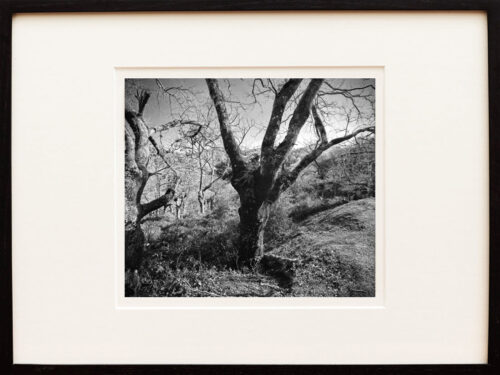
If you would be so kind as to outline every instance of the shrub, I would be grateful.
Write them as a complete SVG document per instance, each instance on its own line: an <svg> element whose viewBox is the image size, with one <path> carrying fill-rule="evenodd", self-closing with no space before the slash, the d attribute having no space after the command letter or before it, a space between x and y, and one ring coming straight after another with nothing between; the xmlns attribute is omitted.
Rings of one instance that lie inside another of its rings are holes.
<svg viewBox="0 0 500 375"><path fill-rule="evenodd" d="M210 212L210 216L217 220L221 220L225 218L230 212L230 206L228 201L224 199L219 199L215 201L213 210Z"/></svg>
<svg viewBox="0 0 500 375"><path fill-rule="evenodd" d="M237 220L230 217L225 220L214 219L211 215L207 217L187 219L177 222L164 228L163 233L160 239L155 245L155 250L163 252L163 257L171 269L190 269L194 268L199 269L203 267L215 267L218 269L224 269L228 267L233 267L236 261L236 255L235 244L237 232Z"/></svg>
<svg viewBox="0 0 500 375"><path fill-rule="evenodd" d="M142 228L146 239L146 242L150 243L159 240L162 234L162 230L159 221L161 220L145 220L141 225Z"/></svg>
<svg viewBox="0 0 500 375"><path fill-rule="evenodd" d="M306 170L289 189L287 194L292 204L295 204L301 202L305 199L309 199L314 198L318 196L318 190L315 185L311 183L312 177L310 171Z"/></svg>

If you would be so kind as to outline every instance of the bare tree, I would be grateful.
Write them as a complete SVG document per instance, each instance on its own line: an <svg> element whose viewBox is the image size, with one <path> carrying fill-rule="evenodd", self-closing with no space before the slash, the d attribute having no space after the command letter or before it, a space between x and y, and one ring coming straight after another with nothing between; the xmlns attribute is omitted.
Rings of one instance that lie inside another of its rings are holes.
<svg viewBox="0 0 500 375"><path fill-rule="evenodd" d="M207 206L207 201L210 200L209 209L211 209L215 193L214 191L210 190L217 182L226 176L227 171L224 171L216 176L216 169L215 167L218 160L219 152L214 139L207 139L203 140L198 140L194 146L197 150L192 154L196 159L199 179L197 197L201 215L205 213Z"/></svg>
<svg viewBox="0 0 500 375"><path fill-rule="evenodd" d="M326 129L318 109L326 105L323 96L340 95L351 102L357 109L356 97L362 96L363 89L339 89L320 79L311 79L301 93L297 92L302 83L302 79L288 79L279 90L271 81L259 83L275 96L271 114L261 146L260 155L249 160L245 159L231 127L231 122L226 104L227 101L216 79L207 79L206 82L217 113L223 145L230 160L232 171L231 183L238 193L240 200L239 214L240 218L239 251L239 265L254 265L264 256L264 231L273 205L283 192L295 182L300 173L328 149L353 138L362 133L372 133L376 130L373 125L365 126L343 136L328 140ZM289 170L284 167L284 163L298 139L301 130L311 114L318 138L317 145ZM283 139L276 146L278 134L283 123L289 124ZM284 120L285 110L292 108L290 115ZM322 89L323 83L327 87Z"/></svg>
<svg viewBox="0 0 500 375"><path fill-rule="evenodd" d="M211 190L216 184L220 180L227 177L228 163L223 163L227 158L221 143L220 133L216 124L216 119L214 111L214 106L210 102L197 109L196 114L206 125L196 136L188 138L188 142L184 142L184 154L189 160L184 161L183 170L191 170L190 174L196 177L192 180L189 178L197 192L197 198L200 214L204 214L208 206L210 210L213 206L213 200L216 193ZM241 129L243 133L242 140L248 131L248 126ZM221 163L227 165L223 171L217 170Z"/></svg>
<svg viewBox="0 0 500 375"><path fill-rule="evenodd" d="M166 152L153 136L155 134L183 124L195 125L201 129L202 125L190 120L175 120L157 127L148 127L143 117L143 113L150 97L150 92L143 90L137 90L135 96L137 103L137 110L133 110L127 107L125 111L125 169L126 191L126 258L125 262L126 268L138 268L141 262L145 237L141 227L141 220L147 215L161 208L165 208L175 196L175 190L179 179L175 172L173 180L169 182L163 194L156 198L147 202L143 201L144 190L151 176L159 174L161 170L151 172L148 168L153 151L166 163L164 169L172 170L166 156Z"/></svg>
<svg viewBox="0 0 500 375"><path fill-rule="evenodd" d="M176 218L177 220L181 220L183 216L185 208L185 201L187 197L187 192L183 191L176 195L174 199L175 211Z"/></svg>
<svg viewBox="0 0 500 375"><path fill-rule="evenodd" d="M147 170L151 155L150 145L154 146L159 154L163 153L150 135L150 131L143 118L143 112L150 96L149 92L145 91L138 91L136 96L138 101L138 110L134 111L129 109L125 109L125 117L127 124L125 134L126 147L125 150L125 158L126 162L125 167L127 180L130 186L127 192L130 197L126 218L126 221L135 225L139 224L142 218L151 212L165 206L173 197L174 193L174 189L170 187L166 189L164 194L157 198L146 203L142 202L142 198L144 190L149 179L154 174Z"/></svg>

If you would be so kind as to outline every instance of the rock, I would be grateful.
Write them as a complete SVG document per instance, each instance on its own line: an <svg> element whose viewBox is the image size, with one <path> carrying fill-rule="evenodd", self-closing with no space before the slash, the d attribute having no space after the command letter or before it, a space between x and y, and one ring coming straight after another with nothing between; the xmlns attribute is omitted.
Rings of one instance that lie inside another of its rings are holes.
<svg viewBox="0 0 500 375"><path fill-rule="evenodd" d="M295 264L297 263L297 259L287 258L271 254L265 254L260 260L258 266L258 270L262 273L271 276L277 280L279 286L285 289L291 289L293 285L293 281L295 276Z"/></svg>

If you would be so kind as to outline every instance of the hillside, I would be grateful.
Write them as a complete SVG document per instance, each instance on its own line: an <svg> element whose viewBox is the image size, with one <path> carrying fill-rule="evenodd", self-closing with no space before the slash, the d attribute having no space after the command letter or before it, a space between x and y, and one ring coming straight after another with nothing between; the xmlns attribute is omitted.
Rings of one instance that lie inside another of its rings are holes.
<svg viewBox="0 0 500 375"><path fill-rule="evenodd" d="M299 259L292 295L299 296L374 296L375 290L374 282L375 266L375 198L367 198L361 200L353 201L339 207L327 210L313 215L301 222L298 231L286 242L273 251L275 254Z"/></svg>
<svg viewBox="0 0 500 375"><path fill-rule="evenodd" d="M374 296L375 248L375 198L368 198L350 202L335 208L326 209L288 227L288 232L281 235L282 241L268 253L295 260L295 276L291 288L283 288L275 278L247 270L238 270L231 266L235 255L234 238L228 237L228 233L235 233L236 220L226 222L226 228L222 229L218 220L205 217L174 225L162 225L162 221L150 223L162 233L148 244L147 261L140 271L140 286L138 296L247 296L275 296Z"/></svg>

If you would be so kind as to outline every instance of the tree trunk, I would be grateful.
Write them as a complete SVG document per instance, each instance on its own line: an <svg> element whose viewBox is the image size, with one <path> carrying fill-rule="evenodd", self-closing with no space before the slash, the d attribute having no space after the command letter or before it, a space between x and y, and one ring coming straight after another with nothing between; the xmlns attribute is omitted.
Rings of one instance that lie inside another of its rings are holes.
<svg viewBox="0 0 500 375"><path fill-rule="evenodd" d="M207 200L207 206L210 211L212 211L214 206L214 197L211 197L211 198Z"/></svg>
<svg viewBox="0 0 500 375"><path fill-rule="evenodd" d="M134 173L134 171L126 170L125 189L127 203L125 207L125 270L129 269L134 270L140 267L142 260L145 243L145 237L140 225L140 221L138 220L140 208L137 204L137 196L141 187L141 177L139 173Z"/></svg>
<svg viewBox="0 0 500 375"><path fill-rule="evenodd" d="M182 202L180 198L178 196L175 201L176 217L177 220L180 220L182 216Z"/></svg>
<svg viewBox="0 0 500 375"><path fill-rule="evenodd" d="M142 260L145 242L145 236L141 228L140 224L128 223L125 229L125 270L130 269L134 270L139 268L141 264Z"/></svg>
<svg viewBox="0 0 500 375"><path fill-rule="evenodd" d="M254 201L245 201L239 209L240 223L239 248L239 266L254 266L261 259L264 254L264 232L269 216L271 204L267 202L260 204Z"/></svg>
<svg viewBox="0 0 500 375"><path fill-rule="evenodd" d="M198 200L199 204L200 212L202 215L205 213L205 200L203 191L199 191L201 192L198 192Z"/></svg>
<svg viewBox="0 0 500 375"><path fill-rule="evenodd" d="M126 214L127 216L127 220L125 230L125 242L126 246L125 261L125 265L126 269L138 269L140 266L144 249L145 241L145 236L141 228L141 220L150 213L166 206L170 201L174 195L174 190L169 188L162 196L150 202L143 204L137 204L137 200L130 200L128 205L129 207ZM141 187L135 189L136 194L140 194ZM130 183L133 187L138 185L131 182Z"/></svg>
<svg viewBox="0 0 500 375"><path fill-rule="evenodd" d="M125 173L125 196L127 204L125 206L125 223L136 223L139 210L138 206L136 202L136 198L141 185L140 176L131 172L126 170Z"/></svg>

